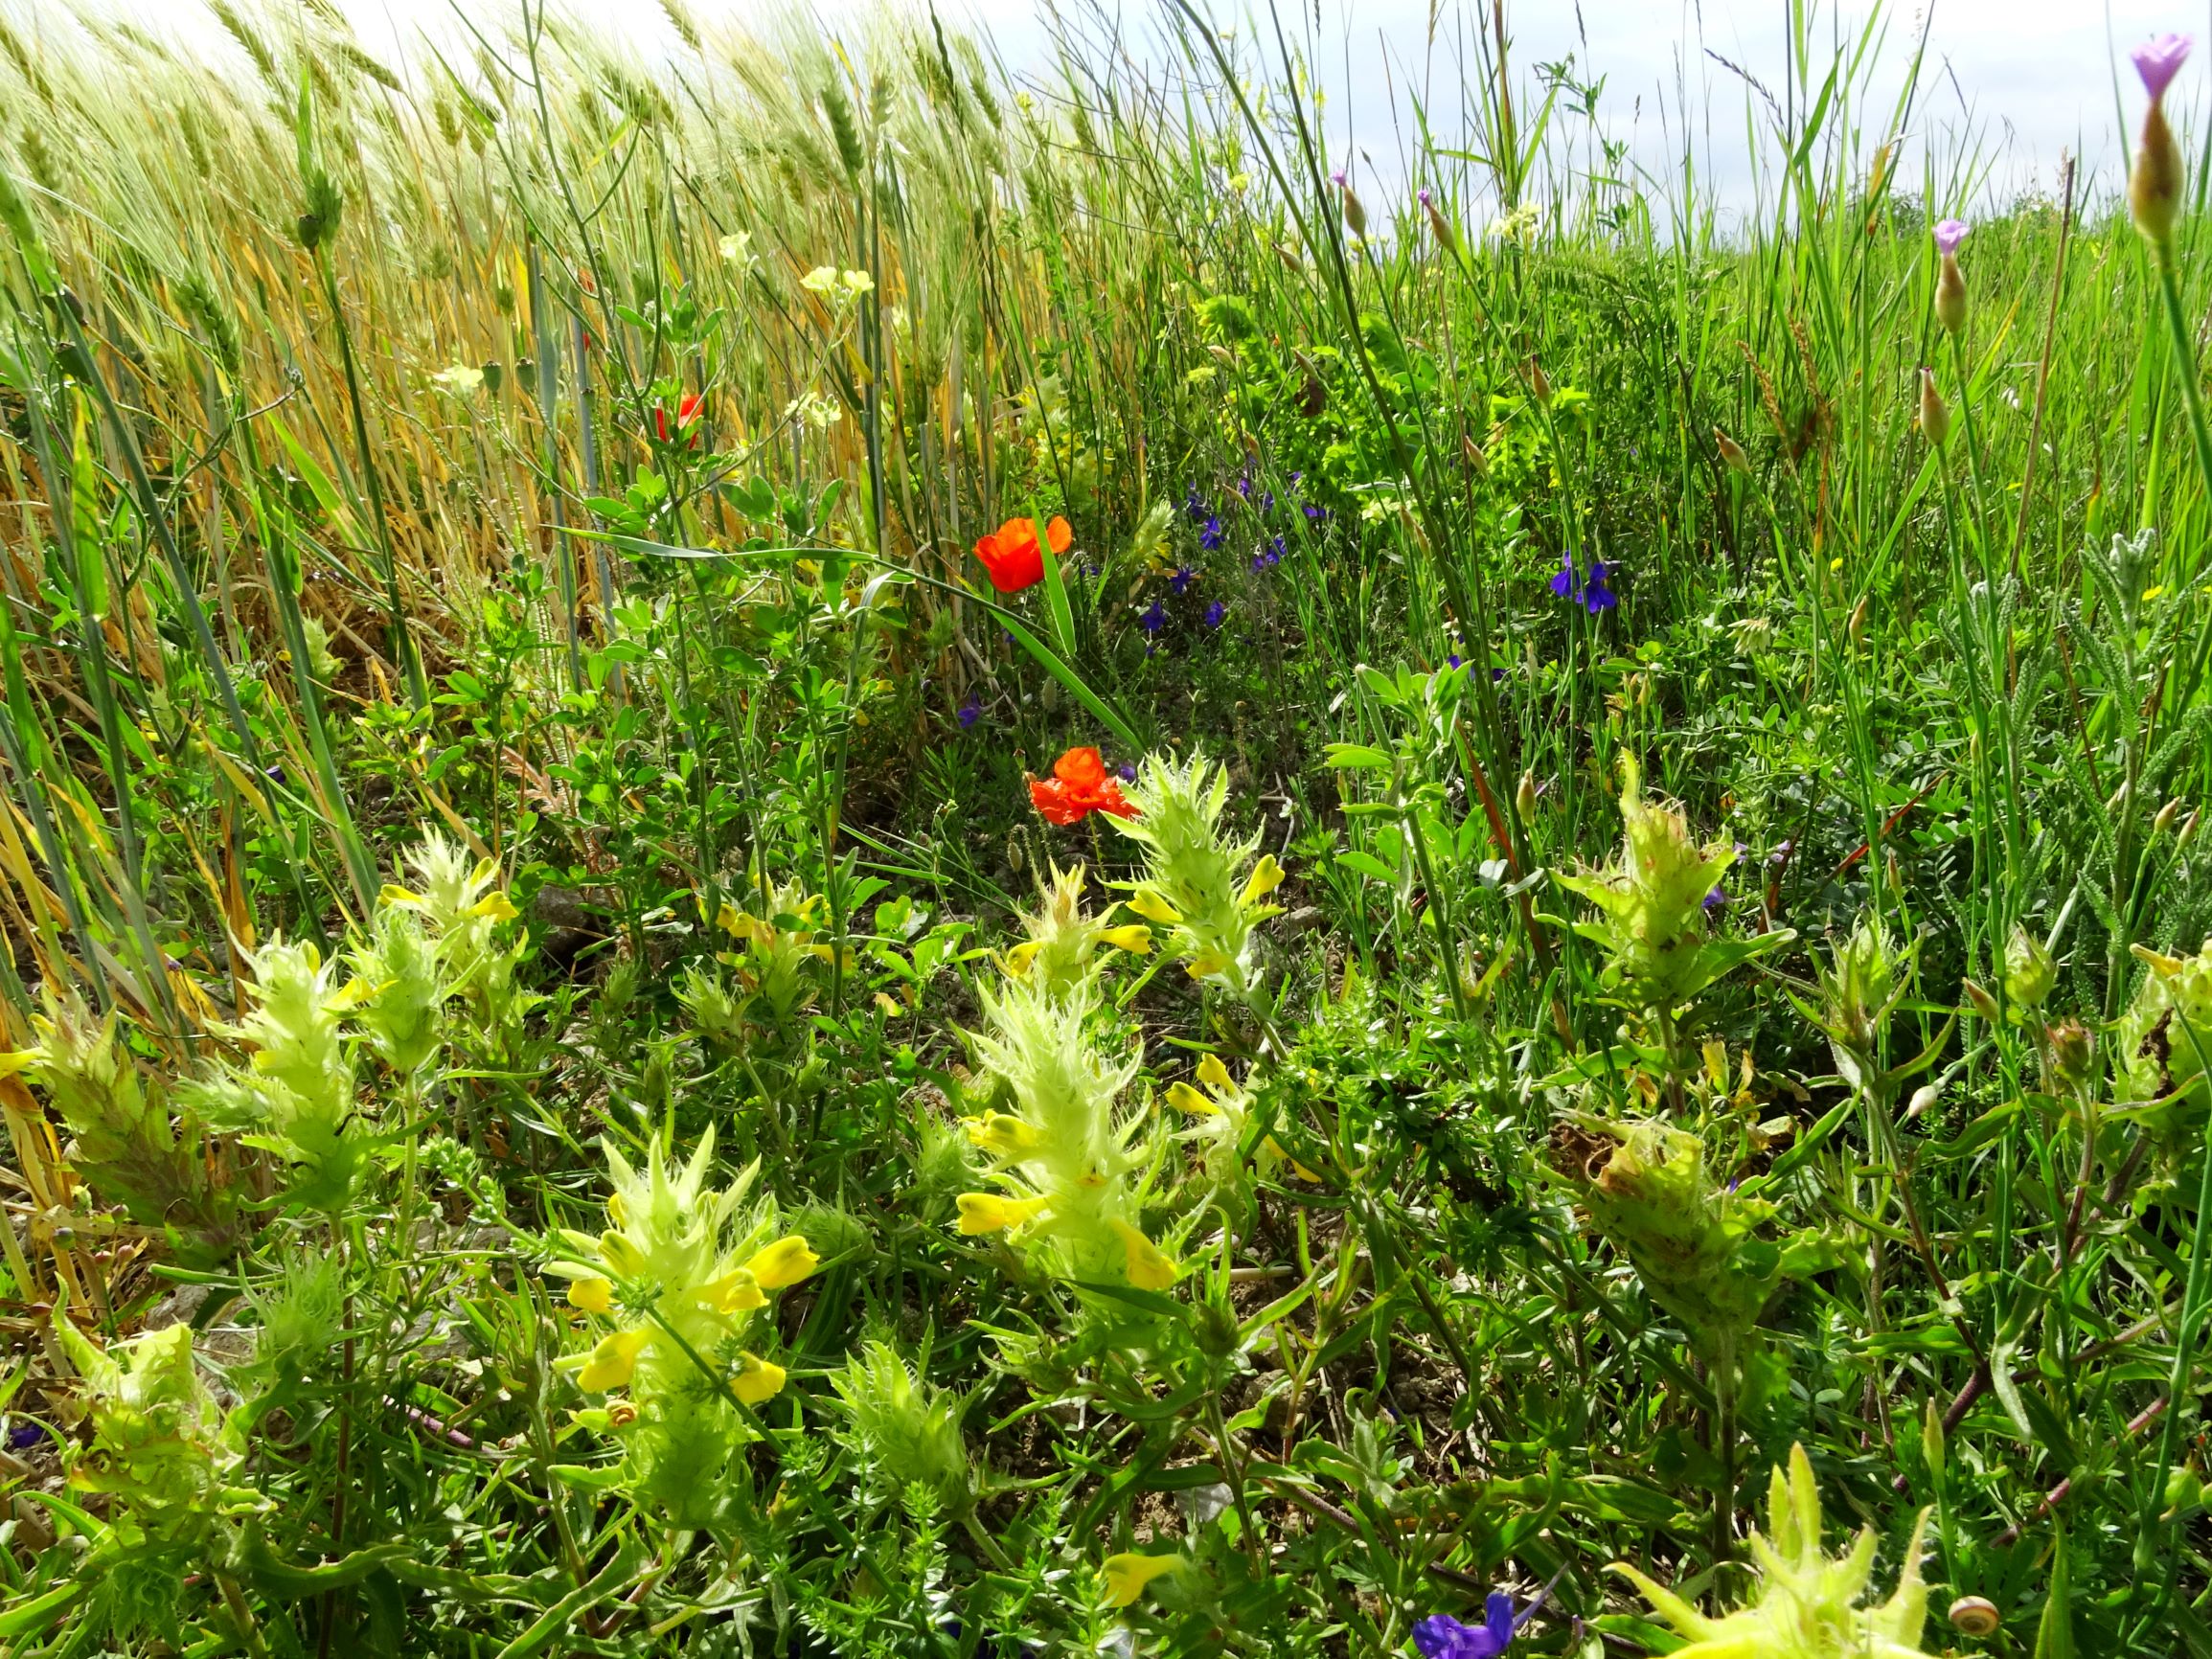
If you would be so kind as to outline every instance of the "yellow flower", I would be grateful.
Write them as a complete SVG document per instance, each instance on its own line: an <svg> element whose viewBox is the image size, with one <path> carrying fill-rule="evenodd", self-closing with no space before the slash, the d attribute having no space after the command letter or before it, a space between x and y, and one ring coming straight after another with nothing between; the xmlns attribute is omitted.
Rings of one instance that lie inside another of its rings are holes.
<svg viewBox="0 0 2212 1659"><path fill-rule="evenodd" d="M1107 1599L1116 1607L1129 1607L1141 1597L1153 1579L1180 1568L1181 1558L1177 1556L1150 1556L1133 1553L1123 1553L1106 1557L1103 1564Z"/></svg>
<svg viewBox="0 0 2212 1659"><path fill-rule="evenodd" d="M757 1276L748 1268L741 1267L698 1288L695 1294L696 1301L724 1315L766 1306L766 1299Z"/></svg>
<svg viewBox="0 0 2212 1659"><path fill-rule="evenodd" d="M962 1235L974 1236L1020 1226L1048 1208L1049 1198L1009 1199L993 1194L978 1193L957 1194L956 1200L960 1213L957 1229Z"/></svg>
<svg viewBox="0 0 2212 1659"><path fill-rule="evenodd" d="M787 1380L786 1369L748 1352L741 1353L742 1367L732 1380L731 1390L739 1399L748 1405L759 1405L781 1392Z"/></svg>
<svg viewBox="0 0 2212 1659"><path fill-rule="evenodd" d="M1014 1159L1035 1150L1041 1144L1038 1132L1024 1120L1006 1113L993 1113L980 1119L967 1121L966 1127L972 1144L997 1157Z"/></svg>
<svg viewBox="0 0 2212 1659"><path fill-rule="evenodd" d="M791 1235L774 1242L754 1255L745 1265L763 1290L774 1290L797 1284L809 1277L821 1262L803 1236Z"/></svg>
<svg viewBox="0 0 2212 1659"><path fill-rule="evenodd" d="M1129 953L1140 955L1149 954L1152 947L1152 937L1150 928L1142 924L1130 924L1103 930L1099 937L1106 943Z"/></svg>
<svg viewBox="0 0 2212 1659"><path fill-rule="evenodd" d="M1303 1180L1318 1183L1322 1177L1288 1152L1274 1136L1268 1135L1263 1143L1264 1148L1288 1163L1293 1172Z"/></svg>
<svg viewBox="0 0 2212 1659"><path fill-rule="evenodd" d="M1041 948L1042 941L1030 941L1006 952L1004 959L1006 970L1009 974L1018 977L1026 973L1032 961Z"/></svg>
<svg viewBox="0 0 2212 1659"><path fill-rule="evenodd" d="M1226 973L1231 966L1229 959L1219 952L1207 951L1195 956L1186 964L1186 972L1194 979L1201 979Z"/></svg>
<svg viewBox="0 0 2212 1659"><path fill-rule="evenodd" d="M643 1252L620 1230L610 1229L602 1234L599 1242L599 1251L602 1258L618 1275L626 1279L638 1277L646 1271L649 1262Z"/></svg>
<svg viewBox="0 0 2212 1659"><path fill-rule="evenodd" d="M1179 913L1156 889L1141 887L1134 891L1126 902L1128 908L1150 920L1168 926L1176 925L1182 919Z"/></svg>
<svg viewBox="0 0 2212 1659"><path fill-rule="evenodd" d="M1217 1055L1207 1054L1200 1061L1197 1072L1200 1082L1211 1088L1225 1092L1233 1090L1235 1086L1232 1077L1225 1065Z"/></svg>
<svg viewBox="0 0 2212 1659"><path fill-rule="evenodd" d="M603 1392L625 1386L630 1381L639 1355L651 1338L649 1329L611 1333L600 1341L579 1375L579 1383L586 1392Z"/></svg>
<svg viewBox="0 0 2212 1659"><path fill-rule="evenodd" d="M1240 904L1248 906L1274 891L1285 878L1285 873L1274 855L1270 853L1262 856L1251 872L1240 896Z"/></svg>
<svg viewBox="0 0 2212 1659"><path fill-rule="evenodd" d="M1177 1264L1135 1228L1125 1221L1115 1218L1108 1223L1125 1245L1127 1277L1134 1287L1147 1290L1164 1290L1174 1284L1179 1272Z"/></svg>
<svg viewBox="0 0 2212 1659"><path fill-rule="evenodd" d="M604 1278L591 1277L571 1282L566 1293L566 1299L572 1307L583 1312L604 1315L610 1312L612 1304L612 1285Z"/></svg>
<svg viewBox="0 0 2212 1659"><path fill-rule="evenodd" d="M1171 1085L1168 1094L1170 1102L1180 1110L1195 1116L1219 1116L1221 1111L1220 1105L1188 1082L1178 1081Z"/></svg>

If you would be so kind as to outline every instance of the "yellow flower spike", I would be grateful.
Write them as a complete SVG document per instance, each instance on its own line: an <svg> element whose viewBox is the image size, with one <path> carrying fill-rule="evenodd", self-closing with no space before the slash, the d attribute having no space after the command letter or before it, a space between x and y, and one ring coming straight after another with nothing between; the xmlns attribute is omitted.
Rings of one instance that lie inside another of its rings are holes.
<svg viewBox="0 0 2212 1659"><path fill-rule="evenodd" d="M1143 955L1149 954L1152 948L1152 935L1149 926L1139 923L1104 929L1099 936L1105 943L1130 954Z"/></svg>
<svg viewBox="0 0 2212 1659"><path fill-rule="evenodd" d="M750 1406L760 1405L782 1391L787 1381L786 1369L746 1351L741 1355L742 1367L731 1381L731 1390L740 1400Z"/></svg>
<svg viewBox="0 0 2212 1659"><path fill-rule="evenodd" d="M587 1392L604 1392L628 1385L633 1374L637 1359L650 1340L650 1329L613 1332L601 1340L579 1374L578 1384Z"/></svg>
<svg viewBox="0 0 2212 1659"><path fill-rule="evenodd" d="M1217 1055L1208 1054L1201 1058L1197 1070L1198 1080L1209 1088L1224 1093L1235 1092L1236 1088L1233 1079L1226 1066Z"/></svg>
<svg viewBox="0 0 2212 1659"><path fill-rule="evenodd" d="M696 1301L724 1315L765 1307L766 1298L755 1274L747 1268L740 1267L699 1288L695 1294Z"/></svg>
<svg viewBox="0 0 2212 1659"><path fill-rule="evenodd" d="M600 1236L599 1252L603 1261L621 1278L635 1278L643 1274L648 1265L647 1259L626 1234L616 1229L608 1229Z"/></svg>
<svg viewBox="0 0 2212 1659"><path fill-rule="evenodd" d="M1128 908L1149 920L1167 926L1177 925L1182 920L1180 913L1156 890L1149 887L1140 887L1125 901Z"/></svg>
<svg viewBox="0 0 2212 1659"><path fill-rule="evenodd" d="M592 1277L576 1280L569 1284L565 1297L570 1306L583 1312L604 1315L612 1311L612 1285L604 1278Z"/></svg>
<svg viewBox="0 0 2212 1659"><path fill-rule="evenodd" d="M976 1193L957 1194L956 1201L960 1213L956 1230L964 1236L975 1236L1021 1226L1048 1208L1049 1199L1041 1196L1025 1199L1010 1199L994 1194Z"/></svg>
<svg viewBox="0 0 2212 1659"><path fill-rule="evenodd" d="M745 1265L763 1290L780 1289L802 1282L820 1265L820 1260L801 1235L791 1235L774 1242L753 1256Z"/></svg>
<svg viewBox="0 0 2212 1659"><path fill-rule="evenodd" d="M1221 1105L1186 1081L1176 1081L1169 1087L1168 1102L1180 1110L1197 1117L1216 1116L1221 1114Z"/></svg>
<svg viewBox="0 0 2212 1659"><path fill-rule="evenodd" d="M1157 1291L1170 1287L1178 1276L1179 1266L1136 1228L1118 1218L1110 1221L1109 1225L1122 1241L1126 1252L1126 1275L1135 1288Z"/></svg>
<svg viewBox="0 0 2212 1659"><path fill-rule="evenodd" d="M1103 1565L1107 1599L1116 1607L1129 1607L1140 1598L1154 1579L1179 1569L1182 1557L1175 1556L1150 1556L1134 1553L1121 1553L1106 1558Z"/></svg>
<svg viewBox="0 0 2212 1659"><path fill-rule="evenodd" d="M999 1158L1014 1159L1035 1150L1041 1144L1038 1131L1024 1120L1006 1113L992 1113L980 1119L967 1120L965 1125L972 1144Z"/></svg>
<svg viewBox="0 0 2212 1659"><path fill-rule="evenodd" d="M1240 904L1248 906L1271 893L1283 882L1286 874L1273 854L1264 854L1251 872L1240 896Z"/></svg>

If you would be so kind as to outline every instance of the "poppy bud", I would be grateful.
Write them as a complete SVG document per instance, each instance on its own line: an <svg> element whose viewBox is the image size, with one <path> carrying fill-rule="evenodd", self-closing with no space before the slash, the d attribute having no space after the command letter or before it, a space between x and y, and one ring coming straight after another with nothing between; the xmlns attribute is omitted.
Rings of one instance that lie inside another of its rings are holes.
<svg viewBox="0 0 2212 1659"><path fill-rule="evenodd" d="M1969 1002L1983 1019L1992 1023L2000 1022L2001 1014L1995 1000L1989 991L1971 980L1962 981L1962 988Z"/></svg>
<svg viewBox="0 0 2212 1659"><path fill-rule="evenodd" d="M1340 191L1342 197L1342 212L1345 224L1355 237L1364 237L1366 220L1363 207L1349 184L1345 172L1340 170L1331 174L1331 180Z"/></svg>
<svg viewBox="0 0 2212 1659"><path fill-rule="evenodd" d="M1750 459L1745 449L1723 430L1716 425L1712 431L1721 458L1729 470L1741 475L1748 475L1752 469Z"/></svg>
<svg viewBox="0 0 2212 1659"><path fill-rule="evenodd" d="M1425 188L1418 192L1418 199L1427 217L1433 234L1441 246L1448 252L1456 254L1458 250L1456 235L1441 211L1436 205L1431 192Z"/></svg>
<svg viewBox="0 0 2212 1659"><path fill-rule="evenodd" d="M2191 43L2186 37L2168 34L2137 48L2132 57L2150 97L2127 190L2130 211L2138 231L2162 251L2168 249L2184 185L2184 164L2162 106L2163 94L2186 58Z"/></svg>
<svg viewBox="0 0 2212 1659"><path fill-rule="evenodd" d="M1950 412L1938 392L1932 372L1924 367L1921 371L1921 380L1918 420L1921 429L1932 446L1940 450L1945 446L1950 433Z"/></svg>
<svg viewBox="0 0 2212 1659"><path fill-rule="evenodd" d="M2049 1063L2055 1077L2078 1088L2086 1086L2091 1079L2095 1038L2079 1021L2068 1018L2054 1022L2047 1030Z"/></svg>

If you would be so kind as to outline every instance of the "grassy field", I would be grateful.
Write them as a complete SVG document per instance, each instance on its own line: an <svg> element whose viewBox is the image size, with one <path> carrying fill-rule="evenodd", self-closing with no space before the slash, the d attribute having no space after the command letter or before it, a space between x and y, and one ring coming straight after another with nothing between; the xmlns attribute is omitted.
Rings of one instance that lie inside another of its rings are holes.
<svg viewBox="0 0 2212 1659"><path fill-rule="evenodd" d="M1783 1659L2210 1654L2212 872L2199 831L2212 784L2212 443L2202 408L2207 155L2159 113L2172 46L2122 66L2135 174L1993 201L2003 154L1943 129L1902 13L1843 40L1800 12L1784 74L1741 84L1750 215L1725 222L1697 149L1655 175L1605 137L1595 89L1520 57L1504 0L1457 13L1385 170L1334 153L1298 16L1160 13L1170 56L1142 66L1077 19L1049 76L1018 81L949 25L887 11L839 40L796 11L738 34L660 0L681 48L656 62L529 6L472 6L454 47L379 62L323 0L219 0L193 48L64 7L0 6L0 1650L11 1654L1600 1655Z"/></svg>

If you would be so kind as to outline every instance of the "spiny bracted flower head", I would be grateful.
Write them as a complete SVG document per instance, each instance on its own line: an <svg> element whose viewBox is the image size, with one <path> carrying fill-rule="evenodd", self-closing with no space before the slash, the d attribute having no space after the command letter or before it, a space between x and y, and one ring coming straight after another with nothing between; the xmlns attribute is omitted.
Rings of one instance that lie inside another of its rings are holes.
<svg viewBox="0 0 2212 1659"><path fill-rule="evenodd" d="M821 937L831 917L826 897L810 893L796 880L769 887L764 897L757 886L749 889L748 905L758 897L762 913L723 902L717 920L723 931L744 947L741 953L725 954L719 959L737 969L739 981L748 999L757 998L780 1024L812 1001L815 994L814 964L834 961L833 947Z"/></svg>
<svg viewBox="0 0 2212 1659"><path fill-rule="evenodd" d="M1595 1117L1577 1117L1576 1126L1601 1139L1600 1148L1578 1172L1580 1194L1599 1231L1629 1257L1653 1302L1680 1321L1694 1348L1711 1357L1727 1356L1750 1329L1777 1285L1784 1253L1754 1236L1775 1215L1772 1204L1717 1184L1709 1172L1699 1136L1657 1120L1625 1125Z"/></svg>
<svg viewBox="0 0 2212 1659"><path fill-rule="evenodd" d="M1719 949L1709 944L1708 898L1736 856L1731 843L1718 842L1701 848L1694 841L1682 810L1666 803L1647 803L1640 795L1640 771L1631 758L1624 758L1619 807L1625 828L1622 853L1616 864L1579 876L1558 875L1561 885L1597 906L1601 917L1595 923L1578 924L1577 931L1604 947L1608 957L1606 978L1644 1007L1677 1009L1736 963L1777 946L1789 936L1768 934Z"/></svg>
<svg viewBox="0 0 2212 1659"><path fill-rule="evenodd" d="M1141 1118L1117 1119L1118 1097L1141 1066L1141 1052L1120 1062L1107 1059L1105 1041L1089 1028L1097 998L1088 981L1060 995L1016 979L981 998L988 1030L972 1036L979 1058L1015 1097L1015 1112L993 1112L969 1121L968 1131L976 1148L993 1159L1005 1193L959 1194L960 1231L970 1236L1009 1229L1048 1250L1057 1268L1081 1283L1122 1279L1142 1289L1165 1289L1179 1269L1140 1229L1139 1195L1130 1179L1149 1160L1134 1144L1145 1126Z"/></svg>
<svg viewBox="0 0 2212 1659"><path fill-rule="evenodd" d="M446 992L442 963L442 941L431 937L422 914L401 904L386 903L378 906L370 939L349 952L349 963L362 989L354 1019L383 1060L403 1077L416 1073L438 1051L441 1035L441 1014Z"/></svg>
<svg viewBox="0 0 2212 1659"><path fill-rule="evenodd" d="M1134 885L1128 906L1145 919L1174 929L1173 947L1184 959L1190 975L1245 995L1255 982L1252 947L1254 925L1280 910L1265 902L1285 875L1271 853L1254 860L1260 840L1232 841L1220 825L1228 791L1228 770L1197 754L1181 764L1157 755L1148 755L1128 795L1140 811L1137 819L1113 819L1116 828L1143 848L1146 877Z"/></svg>
<svg viewBox="0 0 2212 1659"><path fill-rule="evenodd" d="M1243 1173L1241 1155L1254 1102L1217 1055L1208 1054L1198 1062L1196 1083L1176 1080L1167 1091L1167 1102L1191 1121L1181 1138L1199 1142L1204 1148L1205 1169L1218 1187L1236 1183ZM1301 1179L1316 1180L1320 1177L1292 1159L1272 1135L1266 1135L1252 1152L1253 1170L1265 1179L1287 1163Z"/></svg>
<svg viewBox="0 0 2212 1659"><path fill-rule="evenodd" d="M239 1023L234 1033L254 1045L253 1070L281 1085L316 1117L339 1119L351 1107L354 1079L341 1034L342 1019L372 995L372 988L357 981L341 987L337 961L325 963L312 942L286 943L279 934L253 955L255 1006Z"/></svg>
<svg viewBox="0 0 2212 1659"><path fill-rule="evenodd" d="M225 1471L238 1462L238 1453L225 1437L224 1414L195 1368L191 1327L182 1323L101 1350L65 1316L56 1316L51 1329L84 1384L93 1432L91 1444L71 1468L72 1485L115 1496L127 1505L131 1520L157 1543L184 1544L203 1535L213 1523Z"/></svg>
<svg viewBox="0 0 2212 1659"><path fill-rule="evenodd" d="M1872 1079L1891 1014L1909 989L1911 965L1909 953L1897 951L1878 915L1867 914L1845 940L1832 946L1832 966L1815 969L1821 994L1818 1022L1829 1036L1840 1076L1856 1086Z"/></svg>
<svg viewBox="0 0 2212 1659"><path fill-rule="evenodd" d="M1099 946L1140 954L1151 951L1151 930L1142 923L1108 925L1104 918L1087 914L1082 906L1086 875L1083 865L1064 871L1054 865L1050 870L1051 883L1036 912L1023 918L1028 940L1006 953L1003 964L1007 973L1059 994L1089 982L1099 969Z"/></svg>
<svg viewBox="0 0 2212 1659"><path fill-rule="evenodd" d="M2147 965L2147 975L2114 1031L2113 1062L2123 1104L2171 1140L2187 1124L2201 1120L2206 1097L2206 1073L2212 1070L2212 939L2194 956L2176 958L2136 944L2133 952Z"/></svg>
<svg viewBox="0 0 2212 1659"><path fill-rule="evenodd" d="M39 1040L33 1049L0 1054L0 1078L26 1072L45 1088L63 1122L80 1137L126 1137L148 1119L143 1087L117 1034L117 1015L97 1016L73 991L58 1000L49 992L44 1014L33 1014L31 1024Z"/></svg>
<svg viewBox="0 0 2212 1659"><path fill-rule="evenodd" d="M501 922L515 919L517 912L498 884L498 866L491 858L473 858L465 847L432 830L407 860L414 886L388 885L379 897L381 903L417 911L442 946L452 990L463 990L493 960L493 934Z"/></svg>
<svg viewBox="0 0 2212 1659"><path fill-rule="evenodd" d="M894 1494L917 1484L927 1489L942 1507L953 1513L963 1513L974 1501L971 1465L961 1428L964 1404L959 1397L921 1379L896 1349L881 1340L869 1340L832 1379L836 1407L844 1414L853 1441L878 1485Z"/></svg>
<svg viewBox="0 0 2212 1659"><path fill-rule="evenodd" d="M1876 1538L1872 1528L1862 1530L1848 1554L1831 1558L1821 1548L1821 1503L1810 1460L1801 1445L1793 1447L1788 1471L1776 1467L1770 1481L1768 1534L1749 1539L1761 1578L1761 1598L1752 1604L1717 1618L1705 1616L1685 1600L1625 1562L1610 1569L1632 1581L1666 1622L1690 1640L1676 1651L1676 1659L1930 1659L1919 1646L1926 1623L1927 1592L1919 1568L1927 1512L1915 1521L1892 1597L1878 1605L1861 1605L1875 1565Z"/></svg>
<svg viewBox="0 0 2212 1659"><path fill-rule="evenodd" d="M573 1359L581 1387L597 1394L633 1385L639 1397L696 1382L697 1354L714 1363L727 1357L755 1309L766 1307L768 1294L809 1278L819 1262L804 1237L779 1234L771 1206L760 1206L737 1226L758 1166L750 1166L726 1187L711 1188L714 1137L710 1127L688 1163L673 1169L656 1141L641 1172L611 1145L603 1143L614 1189L605 1205L610 1226L597 1237L564 1228L553 1236L557 1254L547 1271L569 1282L569 1306L611 1325L589 1353ZM775 1384L758 1395L764 1399L781 1387L782 1371L747 1354L749 1362L729 1381L741 1398L774 1374Z"/></svg>

